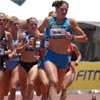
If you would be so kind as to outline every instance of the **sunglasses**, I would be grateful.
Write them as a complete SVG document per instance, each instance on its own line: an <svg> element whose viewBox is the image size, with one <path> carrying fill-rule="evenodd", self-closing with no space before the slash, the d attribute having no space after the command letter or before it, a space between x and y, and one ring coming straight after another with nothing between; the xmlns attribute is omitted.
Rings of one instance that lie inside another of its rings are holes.
<svg viewBox="0 0 100 100"><path fill-rule="evenodd" d="M5 22L7 20L5 19L0 19L0 22Z"/></svg>

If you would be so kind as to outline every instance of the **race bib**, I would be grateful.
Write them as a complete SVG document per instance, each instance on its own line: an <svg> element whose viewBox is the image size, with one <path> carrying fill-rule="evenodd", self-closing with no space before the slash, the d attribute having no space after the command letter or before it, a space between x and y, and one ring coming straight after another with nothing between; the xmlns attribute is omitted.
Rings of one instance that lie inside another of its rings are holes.
<svg viewBox="0 0 100 100"><path fill-rule="evenodd" d="M36 41L36 48L40 48L41 43L39 42L41 41Z"/></svg>
<svg viewBox="0 0 100 100"><path fill-rule="evenodd" d="M0 56L4 55L4 48L0 47Z"/></svg>
<svg viewBox="0 0 100 100"><path fill-rule="evenodd" d="M50 29L50 36L65 36L65 31L66 33L65 29L57 28L53 28L55 29Z"/></svg>
<svg viewBox="0 0 100 100"><path fill-rule="evenodd" d="M45 48L48 48L49 45L49 41L47 40L45 40L44 45Z"/></svg>
<svg viewBox="0 0 100 100"><path fill-rule="evenodd" d="M51 38L60 39L65 38L66 28L63 26L52 26L50 30L50 34Z"/></svg>

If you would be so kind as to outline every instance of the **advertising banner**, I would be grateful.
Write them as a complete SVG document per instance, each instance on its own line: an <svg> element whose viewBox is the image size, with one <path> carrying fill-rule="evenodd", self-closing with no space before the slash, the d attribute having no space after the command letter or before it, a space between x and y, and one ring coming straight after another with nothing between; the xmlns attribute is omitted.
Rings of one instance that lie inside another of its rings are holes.
<svg viewBox="0 0 100 100"><path fill-rule="evenodd" d="M82 89L80 90L85 89L100 89L100 62L81 62L80 61L79 66L75 67L77 66L74 66L75 70L75 76L74 80L72 84L69 88L69 90Z"/></svg>

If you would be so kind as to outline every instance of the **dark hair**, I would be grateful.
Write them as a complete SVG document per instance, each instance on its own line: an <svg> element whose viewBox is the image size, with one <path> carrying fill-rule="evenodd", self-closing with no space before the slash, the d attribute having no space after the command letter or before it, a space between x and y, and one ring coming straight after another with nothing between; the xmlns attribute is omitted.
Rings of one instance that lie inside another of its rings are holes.
<svg viewBox="0 0 100 100"><path fill-rule="evenodd" d="M55 11L50 11L48 15L49 16Z"/></svg>
<svg viewBox="0 0 100 100"><path fill-rule="evenodd" d="M35 17L31 17L26 20L26 21L29 25L29 23L31 19L35 19L36 21L37 22L38 22L36 18Z"/></svg>
<svg viewBox="0 0 100 100"><path fill-rule="evenodd" d="M54 7L59 8L61 5L65 3L69 9L69 5L66 1L60 0L61 1L57 0L52 3L52 7Z"/></svg>

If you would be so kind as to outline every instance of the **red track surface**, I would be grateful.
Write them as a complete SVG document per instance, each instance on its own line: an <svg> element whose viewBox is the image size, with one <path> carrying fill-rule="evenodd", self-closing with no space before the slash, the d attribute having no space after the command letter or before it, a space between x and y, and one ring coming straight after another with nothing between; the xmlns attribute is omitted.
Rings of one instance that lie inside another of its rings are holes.
<svg viewBox="0 0 100 100"><path fill-rule="evenodd" d="M92 95L95 96L96 96L96 100L100 100L100 94L76 94L78 95L75 94L73 95L68 95L68 100L92 100ZM34 96L34 100L40 100L40 97L36 96ZM21 96L17 96L16 99L17 100L21 100ZM7 98L6 96L4 100L8 100L8 96ZM58 98L57 100L59 100L59 95Z"/></svg>

